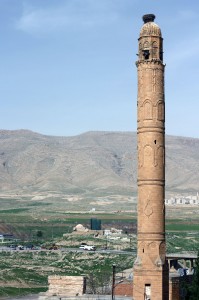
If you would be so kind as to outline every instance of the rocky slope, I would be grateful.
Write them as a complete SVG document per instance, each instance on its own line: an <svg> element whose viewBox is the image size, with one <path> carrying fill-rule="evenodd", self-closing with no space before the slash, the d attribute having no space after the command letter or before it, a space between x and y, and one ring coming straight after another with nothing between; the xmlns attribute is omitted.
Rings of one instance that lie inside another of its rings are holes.
<svg viewBox="0 0 199 300"><path fill-rule="evenodd" d="M114 190L120 194L136 190L136 163L137 159L136 146L136 133L122 132L90 132L72 137L62 137L46 136L26 130L10 131L0 130L0 191L32 192L51 191L62 193L79 193L101 191L110 192ZM195 139L183 137L166 136L166 187L168 191L198 191L199 175L199 139Z"/></svg>

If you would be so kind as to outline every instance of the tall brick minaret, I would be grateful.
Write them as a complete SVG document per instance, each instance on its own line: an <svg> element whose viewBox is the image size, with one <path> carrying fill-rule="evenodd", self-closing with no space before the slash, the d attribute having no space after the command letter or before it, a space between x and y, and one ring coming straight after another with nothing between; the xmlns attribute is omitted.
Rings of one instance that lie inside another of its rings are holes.
<svg viewBox="0 0 199 300"><path fill-rule="evenodd" d="M160 28L154 22L155 17L153 14L143 15L144 24L140 30L138 60L136 63L138 71L138 100L137 104L138 118L137 122L138 146L138 229L137 236L138 242L137 249L137 257L134 264L133 277L133 300L168 300L168 269L166 260L165 233L165 207L164 203L165 193L165 113L164 90L164 70L165 66L163 63L163 41Z"/></svg>

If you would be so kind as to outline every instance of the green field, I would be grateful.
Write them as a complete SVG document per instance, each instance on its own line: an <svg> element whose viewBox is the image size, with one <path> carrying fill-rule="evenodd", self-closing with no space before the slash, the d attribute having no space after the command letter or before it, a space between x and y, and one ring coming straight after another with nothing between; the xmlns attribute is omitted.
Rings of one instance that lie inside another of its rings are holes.
<svg viewBox="0 0 199 300"><path fill-rule="evenodd" d="M133 211L100 211L88 212L79 208L73 204L75 210L63 209L63 204L62 200L55 205L51 199L46 202L34 201L30 202L26 199L1 199L0 220L0 233L11 233L20 241L16 242L25 245L30 244L39 245L43 244L47 247L53 244L60 246L78 248L82 242L93 244L98 248L108 247L110 249L136 250L136 211L134 206ZM52 274L73 275L79 275L86 274L88 277L92 275L100 285L103 277L111 276L112 269L112 265L116 264L118 270L122 270L132 268L135 257L127 255L112 255L104 253L63 253L59 250L55 251L42 251L26 252L20 251L4 252L0 252L0 296L4 297L8 295L16 296L28 293L34 293L47 290L47 277ZM166 227L167 253L187 251L197 251L199 248L199 233L198 208L167 208ZM85 235L76 235L72 233L74 225L81 224L89 228L91 218L101 219L103 229L115 227L129 233L123 234L120 239L114 241L102 236L94 238L92 233ZM41 232L40 237L37 232Z"/></svg>
<svg viewBox="0 0 199 300"><path fill-rule="evenodd" d="M0 253L0 296L11 295L22 295L26 293L33 293L47 290L47 279L49 275L85 275L89 278L91 275L99 286L103 276L110 278L112 273L112 265L116 263L118 273L125 269L132 268L134 258L132 256L124 255L118 255L116 254L112 255L104 253L103 254L86 252L81 253L73 252L62 253L59 251L48 252L42 251L36 251L28 253L24 251L12 251L14 252ZM15 286L11 286L13 281ZM19 288L15 288L17 284Z"/></svg>

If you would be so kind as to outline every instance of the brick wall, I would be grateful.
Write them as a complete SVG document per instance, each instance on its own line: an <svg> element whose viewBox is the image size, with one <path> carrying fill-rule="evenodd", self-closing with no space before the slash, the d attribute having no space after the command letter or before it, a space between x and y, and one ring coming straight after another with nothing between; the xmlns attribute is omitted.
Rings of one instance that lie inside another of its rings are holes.
<svg viewBox="0 0 199 300"><path fill-rule="evenodd" d="M114 289L114 294L120 296L120 295L123 296L132 296L133 294L133 285L132 280L131 282L127 282L121 283L116 285Z"/></svg>
<svg viewBox="0 0 199 300"><path fill-rule="evenodd" d="M189 285L190 284L191 284L193 277L192 275L188 275L186 276L176 276L170 277L169 282L169 300L181 300L182 297L181 296L183 293L185 283Z"/></svg>

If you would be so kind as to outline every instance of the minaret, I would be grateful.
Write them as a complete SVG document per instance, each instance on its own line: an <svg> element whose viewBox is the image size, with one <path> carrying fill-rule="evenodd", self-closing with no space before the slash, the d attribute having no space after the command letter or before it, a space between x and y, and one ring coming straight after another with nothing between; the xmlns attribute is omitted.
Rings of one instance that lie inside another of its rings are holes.
<svg viewBox="0 0 199 300"><path fill-rule="evenodd" d="M138 60L136 64L138 71L138 99L137 106L138 116L137 123L138 145L138 227L137 238L138 242L137 249L137 257L134 264L133 289L133 300L168 300L168 269L166 259L165 234L165 155L165 122L164 87L164 70L165 66L163 62L163 41L160 28L154 22L155 17L153 14L143 15L144 24L140 30Z"/></svg>

